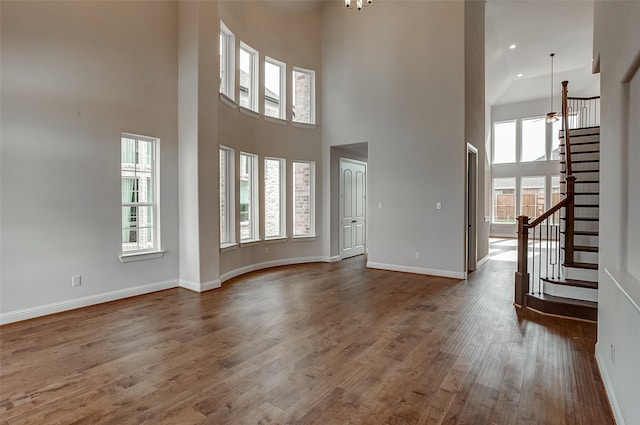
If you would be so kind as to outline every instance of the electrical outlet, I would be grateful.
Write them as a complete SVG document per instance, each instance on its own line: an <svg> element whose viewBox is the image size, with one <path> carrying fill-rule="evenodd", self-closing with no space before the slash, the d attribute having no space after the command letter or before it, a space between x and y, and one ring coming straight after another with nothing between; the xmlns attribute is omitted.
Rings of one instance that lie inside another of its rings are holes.
<svg viewBox="0 0 640 425"><path fill-rule="evenodd" d="M613 341L611 341L610 344L610 351L611 361L614 362L615 362L615 345Z"/></svg>
<svg viewBox="0 0 640 425"><path fill-rule="evenodd" d="M75 275L77 276L72 276L72 287L76 287L81 286L81 275Z"/></svg>
<svg viewBox="0 0 640 425"><path fill-rule="evenodd" d="M265 253L268 254L269 252L269 248L267 245L265 248Z"/></svg>
<svg viewBox="0 0 640 425"><path fill-rule="evenodd" d="M436 204L436 208L437 210L441 210L442 208L442 204L441 202L437 202Z"/></svg>
<svg viewBox="0 0 640 425"><path fill-rule="evenodd" d="M416 259L420 259L421 255L419 251L416 251L415 253L415 257Z"/></svg>

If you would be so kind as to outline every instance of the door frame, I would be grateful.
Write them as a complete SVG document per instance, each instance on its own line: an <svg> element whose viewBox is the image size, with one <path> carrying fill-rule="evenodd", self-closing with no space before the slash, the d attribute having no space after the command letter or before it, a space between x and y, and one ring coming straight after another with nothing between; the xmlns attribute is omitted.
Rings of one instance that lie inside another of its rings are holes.
<svg viewBox="0 0 640 425"><path fill-rule="evenodd" d="M364 205L364 248L365 254L369 251L367 250L368 230L368 222L367 218L368 214L367 196L368 188L368 166L367 162L341 156L339 158L339 204L338 219L340 223L339 226L339 255L342 260L342 249L344 241L344 229L342 225L342 218L344 215L344 200L343 177L343 162L349 162L363 166L365 170L364 193L365 200Z"/></svg>
<svg viewBox="0 0 640 425"><path fill-rule="evenodd" d="M466 206L465 223L465 248L466 268L467 272L476 270L477 266L478 245L477 228L477 221L478 216L477 212L478 182L478 149L467 141L466 176L466 193L465 202Z"/></svg>

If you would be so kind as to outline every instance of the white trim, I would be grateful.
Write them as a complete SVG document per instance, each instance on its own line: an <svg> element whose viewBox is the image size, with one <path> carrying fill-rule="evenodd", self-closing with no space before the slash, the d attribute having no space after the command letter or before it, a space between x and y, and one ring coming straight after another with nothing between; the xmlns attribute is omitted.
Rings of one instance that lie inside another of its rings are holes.
<svg viewBox="0 0 640 425"><path fill-rule="evenodd" d="M322 257L319 256L315 257L303 257L270 261L248 265L232 270L221 275L219 279L221 283L222 283L235 277L248 273L264 269L275 267L298 264L322 262L332 262L334 257Z"/></svg>
<svg viewBox="0 0 640 425"><path fill-rule="evenodd" d="M162 250L155 251L145 252L140 252L121 254L119 257L121 263L126 263L145 260L155 259L162 258L166 251Z"/></svg>
<svg viewBox="0 0 640 425"><path fill-rule="evenodd" d="M490 255L488 254L476 263L476 270L481 268L482 267L487 263L490 258Z"/></svg>
<svg viewBox="0 0 640 425"><path fill-rule="evenodd" d="M201 283L197 283L188 281L180 278L179 283L179 287L188 290L195 291L193 292L201 293L209 290L216 289L221 287L221 282L219 278L213 281Z"/></svg>
<svg viewBox="0 0 640 425"><path fill-rule="evenodd" d="M220 101L232 109L234 109L235 110L238 106L235 101L223 93L219 93L219 97Z"/></svg>
<svg viewBox="0 0 640 425"><path fill-rule="evenodd" d="M304 123L292 121L291 125L294 127L306 129L315 129L319 126L316 124L314 124Z"/></svg>
<svg viewBox="0 0 640 425"><path fill-rule="evenodd" d="M639 314L640 312L640 307L628 292L622 286L619 281L628 282L628 286L631 288L638 284L636 280L632 276L620 271L611 272L606 268L603 269L609 276L613 281L620 292L625 296Z"/></svg>
<svg viewBox="0 0 640 425"><path fill-rule="evenodd" d="M288 124L288 120L287 122L285 119L273 117L265 115L263 117L264 121L285 126L289 125Z"/></svg>
<svg viewBox="0 0 640 425"><path fill-rule="evenodd" d="M280 243L284 243L289 241L289 238L285 236L284 237L266 238L265 237L264 244L271 244Z"/></svg>
<svg viewBox="0 0 640 425"><path fill-rule="evenodd" d="M466 279L466 273L462 272L457 272L445 270L432 269L401 265L397 265L373 262L367 261L366 267L370 268L402 272L413 273L459 279Z"/></svg>
<svg viewBox="0 0 640 425"><path fill-rule="evenodd" d="M177 279L167 281L144 285L87 296L39 306L27 308L0 314L0 324L6 324L62 312L103 303L127 298L155 292L178 287Z"/></svg>
<svg viewBox="0 0 640 425"><path fill-rule="evenodd" d="M259 119L260 118L260 114L257 112L251 109L247 108L243 106L239 106L239 111L245 115L246 115L255 119Z"/></svg>
<svg viewBox="0 0 640 425"><path fill-rule="evenodd" d="M316 240L318 239L318 235L295 235L291 237L291 241L307 241Z"/></svg>
<svg viewBox="0 0 640 425"><path fill-rule="evenodd" d="M219 249L220 253L222 253L233 250L237 249L239 246L239 244L237 243L228 243L221 245Z"/></svg>
<svg viewBox="0 0 640 425"><path fill-rule="evenodd" d="M240 248L248 247L258 245L262 243L262 240L260 239L252 239L250 240L245 240L240 242Z"/></svg>
<svg viewBox="0 0 640 425"><path fill-rule="evenodd" d="M601 360L598 347L601 345L600 342L597 342L595 352L596 361L604 386L606 395L616 423L618 425L626 425L623 414L617 401L612 383L611 378L605 366L605 363Z"/></svg>
<svg viewBox="0 0 640 425"><path fill-rule="evenodd" d="M337 262L342 261L342 258L338 255L330 257L328 262Z"/></svg>

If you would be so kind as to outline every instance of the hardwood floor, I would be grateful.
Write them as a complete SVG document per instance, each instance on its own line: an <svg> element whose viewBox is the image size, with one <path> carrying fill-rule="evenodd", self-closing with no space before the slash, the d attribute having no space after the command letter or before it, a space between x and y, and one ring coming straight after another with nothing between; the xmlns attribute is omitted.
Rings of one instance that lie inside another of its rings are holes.
<svg viewBox="0 0 640 425"><path fill-rule="evenodd" d="M0 424L357 424L585 424L604 425L613 423L594 358L595 324L533 315L518 317L512 305L514 262L491 261L465 281L366 269L362 257L331 264L313 264L273 269L240 277L216 290L201 294L175 289L0 327Z"/></svg>

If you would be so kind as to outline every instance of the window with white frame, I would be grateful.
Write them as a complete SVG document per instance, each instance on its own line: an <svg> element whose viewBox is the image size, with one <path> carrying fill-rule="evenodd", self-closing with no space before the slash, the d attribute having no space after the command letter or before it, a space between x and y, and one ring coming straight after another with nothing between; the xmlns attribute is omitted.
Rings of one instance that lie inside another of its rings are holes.
<svg viewBox="0 0 640 425"><path fill-rule="evenodd" d="M265 232L265 239L274 239L286 237L285 204L285 160L280 158L264 158L264 184Z"/></svg>
<svg viewBox="0 0 640 425"><path fill-rule="evenodd" d="M286 120L285 98L286 99L285 89L286 85L285 77L286 73L286 65L283 63L266 56L264 66L265 89L264 98L265 103L264 108L264 115L270 117Z"/></svg>
<svg viewBox="0 0 640 425"><path fill-rule="evenodd" d="M294 67L292 77L293 94L292 99L292 118L293 122L308 124L315 124L315 71Z"/></svg>
<svg viewBox="0 0 640 425"><path fill-rule="evenodd" d="M493 164L508 163L516 163L516 120L511 121L497 122L493 124Z"/></svg>
<svg viewBox="0 0 640 425"><path fill-rule="evenodd" d="M122 227L121 232L121 249L123 254L153 251L160 249L159 226L159 210L157 202L157 180L158 170L156 158L158 149L159 139L123 133L121 137L121 218Z"/></svg>
<svg viewBox="0 0 640 425"><path fill-rule="evenodd" d="M547 124L544 117L537 117L535 118L523 119L521 122L521 152L520 156L522 162L542 161L546 160L546 128Z"/></svg>
<svg viewBox="0 0 640 425"><path fill-rule="evenodd" d="M234 173L234 150L220 145L219 154L219 174L220 230L220 246L222 247L235 244L235 228L234 224L235 202L235 194Z"/></svg>
<svg viewBox="0 0 640 425"><path fill-rule="evenodd" d="M226 26L221 20L220 23L219 47L220 65L220 92L231 100L235 100L235 36Z"/></svg>
<svg viewBox="0 0 640 425"><path fill-rule="evenodd" d="M315 205L314 201L315 171L315 163L306 161L293 161L293 236L315 236L315 216L314 211Z"/></svg>
<svg viewBox="0 0 640 425"><path fill-rule="evenodd" d="M258 159L257 155L245 153L240 153L239 173L240 187L240 238L241 242L253 241L259 239L259 216L258 183Z"/></svg>
<svg viewBox="0 0 640 425"><path fill-rule="evenodd" d="M258 79L259 71L258 52L243 42L240 42L240 106L251 110L258 113Z"/></svg>
<svg viewBox="0 0 640 425"><path fill-rule="evenodd" d="M545 212L545 185L546 178L543 176L536 176L534 177L521 177L521 214L533 219L537 218Z"/></svg>
<svg viewBox="0 0 640 425"><path fill-rule="evenodd" d="M505 178L493 178L493 217L492 221L495 223L515 223L516 215L516 177L509 177Z"/></svg>

